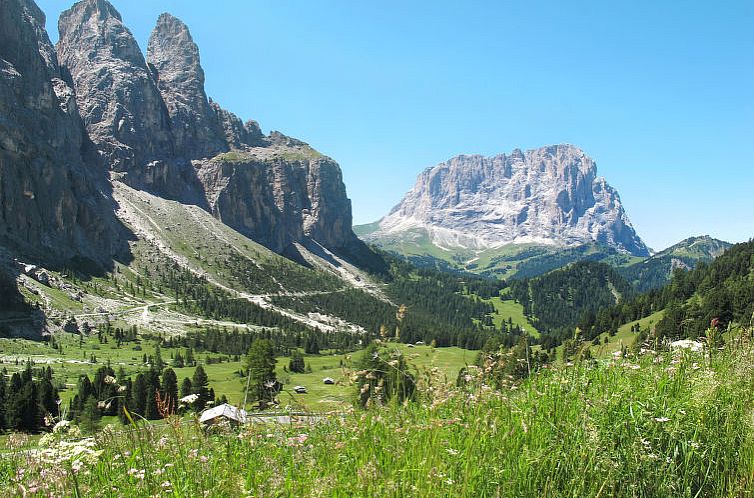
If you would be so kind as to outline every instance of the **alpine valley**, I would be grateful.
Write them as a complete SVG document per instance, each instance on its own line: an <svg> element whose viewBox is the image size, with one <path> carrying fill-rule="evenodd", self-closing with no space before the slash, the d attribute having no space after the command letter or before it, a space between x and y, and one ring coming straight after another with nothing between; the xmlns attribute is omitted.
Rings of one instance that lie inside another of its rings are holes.
<svg viewBox="0 0 754 498"><path fill-rule="evenodd" d="M238 117L207 95L199 48L185 23L169 13L160 14L143 48L108 0L80 0L59 15L57 44L48 37L45 14L33 0L0 0L0 491L10 496L263 496L466 497L489 496L729 497L754 495L754 241L734 245L706 236L691 237L659 252L647 248L631 222L616 190L597 174L596 162L575 145L561 144L492 156L460 155L422 172L401 202L378 222L354 227L350 202L339 163L305 142Z"/></svg>

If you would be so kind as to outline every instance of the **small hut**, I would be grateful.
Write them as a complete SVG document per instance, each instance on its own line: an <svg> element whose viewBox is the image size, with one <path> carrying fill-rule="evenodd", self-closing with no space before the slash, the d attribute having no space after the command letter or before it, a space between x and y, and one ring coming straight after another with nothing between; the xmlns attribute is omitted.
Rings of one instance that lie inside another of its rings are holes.
<svg viewBox="0 0 754 498"><path fill-rule="evenodd" d="M200 423L209 426L217 424L225 421L232 426L236 426L244 424L247 422L247 412L244 410L226 403L208 409L202 412L200 418Z"/></svg>

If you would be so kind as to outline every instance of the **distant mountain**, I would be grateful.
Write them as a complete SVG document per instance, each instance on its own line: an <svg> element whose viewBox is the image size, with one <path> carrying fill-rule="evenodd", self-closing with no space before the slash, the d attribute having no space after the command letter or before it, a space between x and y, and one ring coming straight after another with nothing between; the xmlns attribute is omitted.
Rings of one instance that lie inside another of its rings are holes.
<svg viewBox="0 0 754 498"><path fill-rule="evenodd" d="M706 236L688 238L644 260L624 266L619 271L632 285L635 289L641 292L661 287L670 282L673 270L677 268L688 270L695 268L699 262L709 262L722 254L731 247L730 243Z"/></svg>
<svg viewBox="0 0 754 498"><path fill-rule="evenodd" d="M596 164L578 147L562 144L526 151L515 150L509 155L503 154L491 157L461 155L426 170L419 176L414 187L392 211L375 225L358 230L364 240L393 249L403 247L415 253L451 252L476 254L512 245L537 245L557 248L596 244L624 253L639 256L649 256L648 249L635 232L624 210L617 193L603 178L597 177Z"/></svg>

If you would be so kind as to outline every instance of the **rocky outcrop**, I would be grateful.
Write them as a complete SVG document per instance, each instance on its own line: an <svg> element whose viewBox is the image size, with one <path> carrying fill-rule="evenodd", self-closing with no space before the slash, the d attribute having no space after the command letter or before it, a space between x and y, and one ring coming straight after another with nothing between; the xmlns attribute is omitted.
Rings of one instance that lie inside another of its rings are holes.
<svg viewBox="0 0 754 498"><path fill-rule="evenodd" d="M116 251L114 215L107 195L101 190L105 177L105 172L85 163L80 153L85 139L73 91L62 78L55 51L44 29L45 16L31 0L0 0L0 143L0 238L3 243L42 260L59 262L75 256L84 256L103 263Z"/></svg>
<svg viewBox="0 0 754 498"><path fill-rule="evenodd" d="M258 124L252 120L244 124L238 117L208 99L204 89L205 77L201 66L198 46L192 39L189 29L182 21L168 13L163 13L158 19L157 24L150 37L147 52L147 62L152 71L169 113L175 144L176 155L191 159L208 158L231 149L239 149L249 146L259 146L264 144L264 137Z"/></svg>
<svg viewBox="0 0 754 498"><path fill-rule="evenodd" d="M168 110L177 153L192 158L211 157L228 149L224 131L214 110L210 105L204 89L204 72L200 64L199 51L184 23L172 15L165 13L158 18L157 24L150 37L147 50L147 61L156 79L158 88Z"/></svg>
<svg viewBox="0 0 754 498"><path fill-rule="evenodd" d="M282 252L291 244L310 238L331 249L345 247L355 240L351 227L351 204L346 195L339 166L331 159L321 155L303 143L296 141L298 145L271 144L266 147L252 148L220 155L203 165L199 170L200 180L205 187L210 211L221 221L278 252Z"/></svg>
<svg viewBox="0 0 754 498"><path fill-rule="evenodd" d="M624 210L617 192L602 178L598 178L595 163L582 151L573 145L557 145L526 151L514 150L511 154L486 157L478 155L458 156L425 171L420 175L414 187L391 213L380 221L378 230L367 236L368 240L378 241L383 237L392 237L419 228L427 231L433 243L441 247L483 249L510 244L528 243L569 246L595 242L636 255L648 255L648 249L635 232Z"/></svg>

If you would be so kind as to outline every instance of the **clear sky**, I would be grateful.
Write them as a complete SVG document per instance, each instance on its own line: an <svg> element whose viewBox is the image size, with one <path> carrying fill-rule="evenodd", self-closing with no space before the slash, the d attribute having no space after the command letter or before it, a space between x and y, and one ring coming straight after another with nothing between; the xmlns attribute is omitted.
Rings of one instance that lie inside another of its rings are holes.
<svg viewBox="0 0 754 498"><path fill-rule="evenodd" d="M754 1L636 0L622 2L539 0L468 2L438 0L361 2L349 0L298 1L113 0L143 49L158 15L166 10L186 21L200 48L209 96L244 119L256 119L265 131L278 130L306 141L341 164L356 223L372 222L385 214L413 184L419 171L460 153L493 154L565 142L578 145L597 161L598 170L618 191L636 230L649 246L659 250L690 235L707 234L734 242L754 238ZM37 0L48 16L48 30L53 41L57 39L57 17L72 1Z"/></svg>

